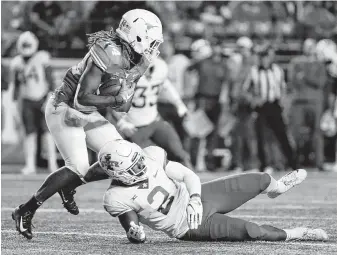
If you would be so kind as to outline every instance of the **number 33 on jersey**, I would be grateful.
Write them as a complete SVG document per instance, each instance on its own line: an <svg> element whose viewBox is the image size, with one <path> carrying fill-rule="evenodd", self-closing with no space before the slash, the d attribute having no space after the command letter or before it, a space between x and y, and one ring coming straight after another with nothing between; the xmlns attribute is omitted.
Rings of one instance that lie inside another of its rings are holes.
<svg viewBox="0 0 337 255"><path fill-rule="evenodd" d="M128 116L131 122L137 126L144 126L149 124L155 120L158 114L157 107L158 95L168 75L168 68L166 63L162 59L158 58L153 61L152 65L148 68L147 72L141 77L137 84L130 111L128 112ZM140 115L143 118L139 118Z"/></svg>
<svg viewBox="0 0 337 255"><path fill-rule="evenodd" d="M181 217L178 215L185 215L189 197L185 184L174 181L168 178L164 169L166 162L166 152L159 147L151 146L144 149L146 163L148 166L148 179L134 186L123 186L119 183L115 185L113 180L109 189L104 197L104 204L105 208L113 217L117 217L129 211L135 211L139 216L139 221L154 229L165 231L170 236L175 237L188 229L187 222L180 222L176 219L186 219L186 217Z"/></svg>

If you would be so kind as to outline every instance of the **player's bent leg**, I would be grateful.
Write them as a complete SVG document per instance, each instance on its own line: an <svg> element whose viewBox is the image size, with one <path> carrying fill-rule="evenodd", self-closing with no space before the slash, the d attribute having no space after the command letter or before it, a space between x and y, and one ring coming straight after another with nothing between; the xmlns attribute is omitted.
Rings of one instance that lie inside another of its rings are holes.
<svg viewBox="0 0 337 255"><path fill-rule="evenodd" d="M96 111L97 116L102 118L100 120L92 123L88 123L84 128L84 129L86 136L86 140L87 146L95 152L98 153L99 151L107 142L116 140L123 139L121 135L118 132L114 125L113 125L101 115L97 112Z"/></svg>
<svg viewBox="0 0 337 255"><path fill-rule="evenodd" d="M113 140L122 139L121 135L117 132L116 128L97 112L96 113L101 120L92 123L88 123L84 128L85 135L86 139L86 146L87 146L94 151L97 152L109 141ZM72 214L77 215L79 212L78 208L74 199L75 189L85 183L95 181L101 180L110 178L101 169L97 163L94 163L89 169L89 165L85 172L82 176L81 181L69 183L60 190L59 189L59 193L62 199L65 208Z"/></svg>
<svg viewBox="0 0 337 255"><path fill-rule="evenodd" d="M226 215L215 213L208 218L197 230L189 230L182 239L188 241L251 241L255 240L274 241L286 241L287 235L285 231L281 229L275 228L271 226L260 226L254 223L244 220L230 217Z"/></svg>
<svg viewBox="0 0 337 255"><path fill-rule="evenodd" d="M208 203L216 212L221 213L227 213L237 208L258 195L268 188L271 184L272 178L269 174L265 173L250 173L244 174L230 176L221 178L207 182L202 184L202 201Z"/></svg>

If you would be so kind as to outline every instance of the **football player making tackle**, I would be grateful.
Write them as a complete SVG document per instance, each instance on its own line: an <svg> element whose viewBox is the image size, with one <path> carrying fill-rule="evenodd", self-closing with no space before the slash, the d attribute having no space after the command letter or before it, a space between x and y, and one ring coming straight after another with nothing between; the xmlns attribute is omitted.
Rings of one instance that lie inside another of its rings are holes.
<svg viewBox="0 0 337 255"><path fill-rule="evenodd" d="M171 83L167 78L168 68L165 62L160 57L153 60L145 74L140 79L136 86L131 108L127 114L114 111L112 111L112 115L118 120L117 126L124 137L144 148L152 142L164 149L168 154L168 159L181 163L190 168L192 167L188 153L184 151L182 144L178 135L173 127L161 118L158 112L157 105L158 96L164 96L170 100L175 105L177 110L181 115L186 114L187 110L185 105ZM75 189L83 183L75 183L64 186L61 191L64 207L72 214L77 215L79 210L74 199ZM85 183L106 179L110 177L99 167L92 167L84 177Z"/></svg>
<svg viewBox="0 0 337 255"><path fill-rule="evenodd" d="M260 194L265 194L270 198L275 198L302 182L308 176L304 169L292 171L277 181L267 173L252 173L236 175L221 178L201 184L199 178L194 172L177 162L167 161L165 151L159 147L151 146L142 150L138 145L124 140L117 140L104 145L99 154L99 162L102 167L112 178L111 184L104 196L104 208L112 216L118 218L127 235L128 240L133 243L143 243L146 239L145 233L139 222L146 225L155 230L162 231L172 238L188 241L252 241L256 240L271 241L311 240L324 241L329 238L323 229L312 229L300 227L291 229L281 229L268 225L260 225L241 219L225 215Z"/></svg>
<svg viewBox="0 0 337 255"><path fill-rule="evenodd" d="M18 232L28 239L32 239L32 219L36 211L45 201L58 191L66 207L74 206L73 193L63 193L62 188L70 184L78 186L85 182L83 178L90 168L97 168L98 162L89 168L87 147L98 153L106 142L122 138L111 123L98 113L98 109L110 107L126 112L130 108L135 86L141 76L145 73L151 62L159 54L158 47L163 41L162 27L161 22L157 16L147 10L135 9L124 14L116 32L112 31L102 31L89 35L89 51L80 63L68 70L61 85L47 102L45 116L48 128L65 162L65 166L50 174L34 195L24 204L17 207L12 214ZM98 93L101 82L111 84L110 94ZM117 93L112 93L114 88Z"/></svg>

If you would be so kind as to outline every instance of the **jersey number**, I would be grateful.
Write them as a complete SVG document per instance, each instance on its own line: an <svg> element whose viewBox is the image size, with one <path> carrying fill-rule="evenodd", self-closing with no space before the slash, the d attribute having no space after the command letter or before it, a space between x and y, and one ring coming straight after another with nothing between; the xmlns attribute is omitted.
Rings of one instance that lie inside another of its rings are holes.
<svg viewBox="0 0 337 255"><path fill-rule="evenodd" d="M169 193L162 187L160 186L156 186L148 195L147 200L149 204L153 207L157 208L158 206L158 211L161 211L163 208L163 204L170 202L173 198L174 197L169 198L169 197ZM158 200L155 197L159 194L163 194L161 195L165 198ZM169 199L169 201L168 202L168 197ZM155 204L158 203L160 204Z"/></svg>
<svg viewBox="0 0 337 255"><path fill-rule="evenodd" d="M138 108L143 108L147 106L149 106L151 107L157 104L157 97L159 93L159 88L160 84L156 84L158 85L153 85L150 87L136 86L135 95L134 100L133 98L132 106ZM146 92L147 94L147 95L145 94Z"/></svg>

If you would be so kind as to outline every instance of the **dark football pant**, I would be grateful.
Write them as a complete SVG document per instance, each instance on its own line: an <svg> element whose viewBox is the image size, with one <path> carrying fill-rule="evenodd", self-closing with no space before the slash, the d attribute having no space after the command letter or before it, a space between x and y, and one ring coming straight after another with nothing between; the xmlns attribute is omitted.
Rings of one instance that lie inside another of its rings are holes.
<svg viewBox="0 0 337 255"><path fill-rule="evenodd" d="M146 126L142 127L138 127L138 130L133 136L128 139L137 144L143 148L149 146L151 143L151 141L158 146L163 148L167 152L169 160L176 161L185 164L188 159L188 155L183 148L181 141L177 133L173 127L167 122L161 119L159 119Z"/></svg>
<svg viewBox="0 0 337 255"><path fill-rule="evenodd" d="M231 176L218 179L202 184L202 193L201 197L204 211L202 223L197 230L190 230L180 239L188 241L239 241L254 240L277 241L286 240L286 232L271 226L265 225L260 226L254 223L244 220L224 215L234 210L258 195L270 185L271 177L265 173L250 173Z"/></svg>
<svg viewBox="0 0 337 255"><path fill-rule="evenodd" d="M38 132L39 126L44 131L42 132L47 132L48 128L45 119L44 113L42 109L43 104L45 103L46 97L45 97L38 101L34 101L27 99L23 99L22 104L22 118L25 130L27 135L33 133Z"/></svg>

